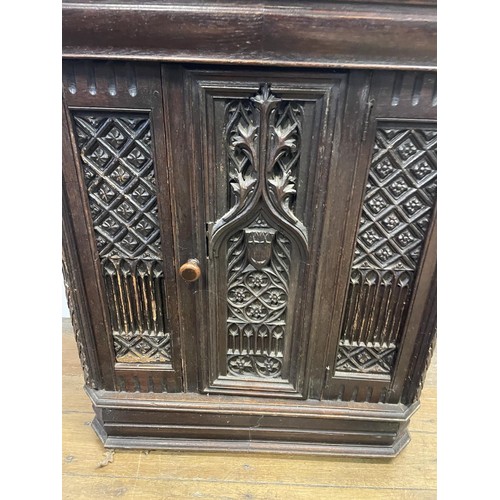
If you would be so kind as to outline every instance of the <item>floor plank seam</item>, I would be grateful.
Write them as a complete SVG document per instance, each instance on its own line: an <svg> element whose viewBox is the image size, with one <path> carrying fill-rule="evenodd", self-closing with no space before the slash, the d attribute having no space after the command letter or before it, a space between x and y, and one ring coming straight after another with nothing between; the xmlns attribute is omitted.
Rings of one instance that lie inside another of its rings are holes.
<svg viewBox="0 0 500 500"><path fill-rule="evenodd" d="M314 483L300 483L278 482L270 482L250 480L246 481L242 481L218 479L185 478L180 476L168 477L142 476L139 478L134 475L127 476L123 476L106 473L100 474L83 474L71 472L63 472L63 475L75 477L104 478L113 479L132 479L149 480L165 482L180 482L211 483L220 483L246 485L271 486L287 486L311 488L354 489L379 490L384 489L402 491L435 491L435 488L406 487L392 486L385 486L381 487L375 486L353 485L338 485Z"/></svg>

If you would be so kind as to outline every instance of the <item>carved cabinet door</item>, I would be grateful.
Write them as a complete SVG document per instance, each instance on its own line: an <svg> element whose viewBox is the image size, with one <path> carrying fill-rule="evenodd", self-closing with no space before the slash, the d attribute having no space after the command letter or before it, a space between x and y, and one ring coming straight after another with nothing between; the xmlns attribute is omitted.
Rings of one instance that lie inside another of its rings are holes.
<svg viewBox="0 0 500 500"><path fill-rule="evenodd" d="M174 192L175 220L178 237L179 265L194 258L200 262L201 278L193 283L180 283L179 290L188 386L209 393L263 395L298 398L307 397L310 384L317 393L324 378L324 346L329 333L328 328L314 323L315 305L326 280L317 275L339 252L323 233L326 214L332 213L328 193L335 178L341 140L341 120L346 102L347 75L342 72L281 72L244 70L220 71L163 66L164 95L169 123L170 166ZM358 112L366 104L353 99ZM352 144L347 140L343 147L347 150Z"/></svg>

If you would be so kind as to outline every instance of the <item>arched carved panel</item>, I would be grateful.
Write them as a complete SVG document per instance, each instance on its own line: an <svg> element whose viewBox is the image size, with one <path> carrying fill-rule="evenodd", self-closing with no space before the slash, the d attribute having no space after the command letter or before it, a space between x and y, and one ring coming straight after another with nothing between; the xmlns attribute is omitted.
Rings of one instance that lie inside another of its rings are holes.
<svg viewBox="0 0 500 500"><path fill-rule="evenodd" d="M234 377L282 378L285 348L290 341L287 320L291 258L291 248L294 243L284 233L292 233L301 253L307 255L307 230L294 212L297 189L296 183L300 151L303 103L284 101L271 92L268 83L262 85L256 94L247 99L229 101L226 106L225 142L227 159L229 210L215 222L211 242L216 249L220 245L226 246L227 334L227 376Z"/></svg>
<svg viewBox="0 0 500 500"><path fill-rule="evenodd" d="M285 347L284 343L289 330L286 322L289 296L290 251L291 243L289 239L276 229L272 228L261 214L244 230L238 231L229 238L228 251L228 313L227 322L228 344L228 374L235 376L281 377Z"/></svg>
<svg viewBox="0 0 500 500"><path fill-rule="evenodd" d="M307 255L307 230L294 212L294 207L297 194L297 172L301 150L300 146L301 140L303 105L300 101L289 102L275 96L267 83L262 85L259 91L250 98L231 101L227 102L224 130L227 159L229 210L215 222L211 236L212 245L217 250L222 238L242 220L246 220L264 207L270 212L278 222L294 235L300 246L303 255Z"/></svg>
<svg viewBox="0 0 500 500"><path fill-rule="evenodd" d="M314 192L316 183L325 176L326 166L320 144L333 144L333 121L343 77L332 77L305 82L300 79L271 78L264 80L241 79L229 82L208 79L202 74L203 79L194 82L201 108L207 112L200 120L202 125L200 142L203 146L203 176L210 195L206 208L207 219L208 305L209 327L206 332L207 376L204 388L207 392L277 394L300 397L304 375L307 348L306 329L301 327L309 313L306 302L312 300L313 279L310 266L311 244L315 220L321 216L321 209L315 210L314 205L320 197Z"/></svg>

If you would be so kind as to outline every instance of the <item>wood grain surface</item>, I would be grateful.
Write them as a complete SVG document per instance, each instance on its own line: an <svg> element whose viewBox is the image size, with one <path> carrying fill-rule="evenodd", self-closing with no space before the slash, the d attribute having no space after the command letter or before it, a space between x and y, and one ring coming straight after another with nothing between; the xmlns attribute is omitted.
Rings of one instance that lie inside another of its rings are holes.
<svg viewBox="0 0 500 500"><path fill-rule="evenodd" d="M436 4L431 0L418 0L363 2L333 2L329 0L317 0L313 2L226 0L141 0L65 0L62 4L62 28L63 56L81 58L142 59L185 62L227 63L313 67L392 68L432 70L436 68Z"/></svg>
<svg viewBox="0 0 500 500"><path fill-rule="evenodd" d="M432 499L436 497L436 354L432 360L421 396L421 407L412 418L410 425L411 442L396 459L356 459L350 458L270 455L239 453L140 451L117 450L110 463L103 467L99 467L106 455L106 451L90 426L93 414L90 402L83 390L83 379L70 321L63 319L63 375L63 425L62 474L64 499L103 499L119 497L133 499L201 498L258 500L263 499L321 499L326 498L345 499Z"/></svg>

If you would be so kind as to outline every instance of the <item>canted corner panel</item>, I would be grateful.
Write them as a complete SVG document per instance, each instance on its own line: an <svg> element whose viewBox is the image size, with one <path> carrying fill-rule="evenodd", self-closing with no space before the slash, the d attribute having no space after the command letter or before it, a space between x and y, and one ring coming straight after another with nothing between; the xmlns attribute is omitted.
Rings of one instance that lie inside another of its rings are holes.
<svg viewBox="0 0 500 500"><path fill-rule="evenodd" d="M412 353L407 369L401 400L404 404L411 404L419 400L421 391L422 391L427 371L430 365L436 342L437 322L437 306L436 299L437 291L436 287L437 279L437 275L435 272L431 282L430 292L427 298L423 314L423 319L419 327Z"/></svg>
<svg viewBox="0 0 500 500"><path fill-rule="evenodd" d="M73 110L72 115L75 135L86 187L96 244L105 286L106 302L109 311L116 361L120 363L159 364L170 366L172 357L171 335L167 315L156 184L152 152L151 122L149 112L87 111Z"/></svg>
<svg viewBox="0 0 500 500"><path fill-rule="evenodd" d="M356 241L342 331L336 359L336 374L391 377L413 293L422 253L433 213L436 198L437 154L437 134L435 126L418 123L392 123L379 121L377 127Z"/></svg>
<svg viewBox="0 0 500 500"><path fill-rule="evenodd" d="M78 293L75 287L71 284L73 280L68 269L68 263L66 260L67 256L64 257L62 269L65 289L70 317L77 346L77 351L79 356L84 378L85 385L99 390L99 385L95 375L92 371L88 358L88 352L84 343L82 325L81 327L80 311L74 295Z"/></svg>
<svg viewBox="0 0 500 500"><path fill-rule="evenodd" d="M211 375L210 388L296 393L297 362L294 358L301 333L298 327L303 313L297 283L304 281L305 272L301 263L307 262L310 249L310 237L307 225L311 219L311 211L306 207L310 201L316 165L315 159L325 111L325 100L332 88L330 83L301 94L290 84L275 84L263 81L250 88L233 90L234 97L212 95L207 97L213 115L206 120L211 128L223 133L206 141L213 144L214 161L220 166L212 182L215 202L208 211L209 223L208 242L215 296L220 300L210 308L218 345L216 359L210 361L217 368Z"/></svg>

